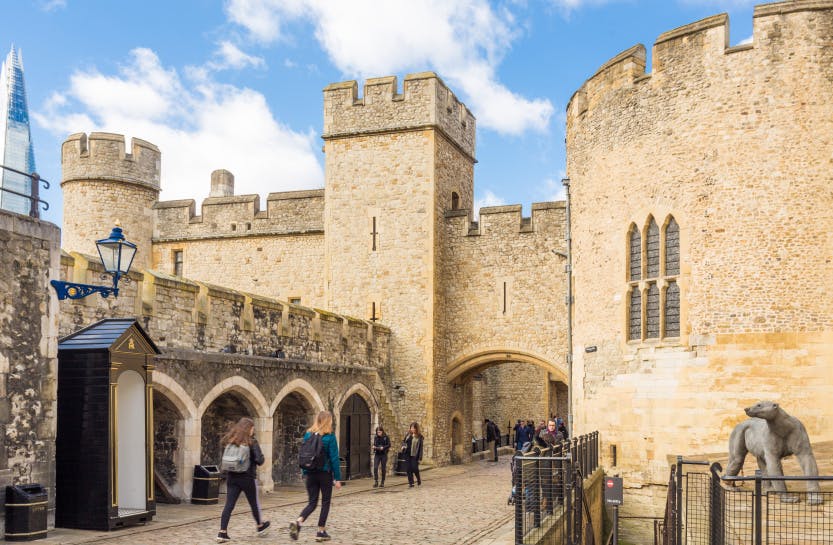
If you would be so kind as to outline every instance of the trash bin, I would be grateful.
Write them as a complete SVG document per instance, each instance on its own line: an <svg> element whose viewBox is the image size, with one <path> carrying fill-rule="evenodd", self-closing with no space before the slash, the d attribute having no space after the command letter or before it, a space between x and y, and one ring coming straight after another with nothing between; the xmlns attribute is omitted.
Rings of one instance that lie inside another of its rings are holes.
<svg viewBox="0 0 833 545"><path fill-rule="evenodd" d="M47 537L47 524L48 494L46 489L39 484L26 484L28 485L7 486L5 500L5 541L28 541Z"/></svg>
<svg viewBox="0 0 833 545"><path fill-rule="evenodd" d="M398 452L394 472L394 474L402 476L407 474L408 459L406 453L402 452Z"/></svg>
<svg viewBox="0 0 833 545"><path fill-rule="evenodd" d="M342 475L342 479L345 480L349 479L350 477L347 473L347 465L346 458L344 457L340 457L339 459L341 475Z"/></svg>
<svg viewBox="0 0 833 545"><path fill-rule="evenodd" d="M195 465L194 470L191 503L194 504L204 505L217 504L219 495L219 487L221 472L217 466L211 465L204 466L200 465Z"/></svg>

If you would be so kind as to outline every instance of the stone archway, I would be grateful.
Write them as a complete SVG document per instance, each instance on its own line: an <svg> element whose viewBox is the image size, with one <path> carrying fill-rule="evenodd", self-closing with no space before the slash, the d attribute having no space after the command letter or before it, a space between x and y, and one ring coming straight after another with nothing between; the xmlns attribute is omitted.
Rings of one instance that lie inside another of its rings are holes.
<svg viewBox="0 0 833 545"><path fill-rule="evenodd" d="M566 366L553 361L562 361L561 357L553 356L546 357L533 351L501 347L494 347L472 352L452 360L446 367L448 380L464 392L462 409L465 414L464 424L470 424L472 439L483 440L484 433L483 422L488 418L498 425L502 435L510 434L513 423L520 419L532 419L537 423L559 412L569 393L567 389L568 377Z"/></svg>
<svg viewBox="0 0 833 545"><path fill-rule="evenodd" d="M219 463L222 453L221 438L230 423L236 422L241 416L249 416L255 420L255 433L265 458L264 467L272 467L272 422L269 410L270 406L261 392L254 384L240 376L232 376L221 381L207 393L200 403L197 410L201 416L200 463L215 465ZM258 479L265 490L270 491L273 487L271 472L259 471ZM218 410L218 405L224 405L227 415Z"/></svg>
<svg viewBox="0 0 833 545"><path fill-rule="evenodd" d="M304 432L314 421L315 413L303 397L296 393L290 393L280 402L273 416L273 441L274 439L272 474L274 482L278 484L295 484L300 483L302 474L298 467L298 453Z"/></svg>
<svg viewBox="0 0 833 545"><path fill-rule="evenodd" d="M339 439L340 453L345 459L347 474L342 477L349 480L370 475L371 463L370 454L370 445L372 434L371 422L372 416L370 407L363 397L357 393L352 393L340 407L339 426Z"/></svg>
<svg viewBox="0 0 833 545"><path fill-rule="evenodd" d="M302 474L297 465L298 450L300 446L304 431L312 424L317 413L325 409L319 393L306 381L302 379L294 379L285 385L275 397L270 407L272 418L273 451L272 476L274 482L282 484L296 484L300 482Z"/></svg>
<svg viewBox="0 0 833 545"><path fill-rule="evenodd" d="M153 372L153 406L154 472L166 490L162 492L157 484L156 498L159 503L163 502L168 494L178 498L189 498L191 493L193 466L199 462L199 435L194 431L199 429L199 420L197 416L197 408L192 399L176 381L158 370Z"/></svg>

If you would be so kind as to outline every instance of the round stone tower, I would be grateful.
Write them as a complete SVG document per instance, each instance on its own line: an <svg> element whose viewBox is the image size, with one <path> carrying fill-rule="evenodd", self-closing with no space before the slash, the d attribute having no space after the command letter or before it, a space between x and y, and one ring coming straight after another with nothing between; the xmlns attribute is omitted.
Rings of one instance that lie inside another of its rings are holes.
<svg viewBox="0 0 833 545"><path fill-rule="evenodd" d="M117 221L122 227L126 238L139 246L133 264L133 270L143 270L151 267L151 240L154 226L151 206L158 200L160 189L161 155L159 149L151 143L133 138L131 153L126 153L124 135L92 132L89 136L83 133L72 134L62 145L62 185L64 200L64 211L62 245L64 249L97 256L95 241L107 237Z"/></svg>

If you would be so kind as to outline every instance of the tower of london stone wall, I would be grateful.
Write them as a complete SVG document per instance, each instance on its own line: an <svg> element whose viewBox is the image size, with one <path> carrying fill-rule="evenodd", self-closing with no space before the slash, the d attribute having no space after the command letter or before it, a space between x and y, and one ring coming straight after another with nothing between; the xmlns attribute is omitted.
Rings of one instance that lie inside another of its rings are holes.
<svg viewBox="0 0 833 545"><path fill-rule="evenodd" d="M645 73L645 47L635 46L609 61L575 93L567 109L568 175L572 182L575 305L575 375L578 431L604 429L604 462L612 464L609 447L617 444L619 467L635 495L648 495L659 514L666 490L656 486L666 481L668 455L722 452L731 428L744 417L740 408L760 399L775 399L803 420L813 441L833 440L827 421L833 412L829 391L833 363L833 301L828 290L833 273L833 173L833 41L833 1L795 1L755 7L752 44L728 47L728 17L719 15L664 33L653 46L651 71ZM661 229L672 216L679 226L679 272L658 275L660 290L676 282L680 295L680 334L632 340L628 330L630 290L644 290L649 281L629 282L629 229L644 233L652 217ZM599 350L585 354L590 344Z"/></svg>

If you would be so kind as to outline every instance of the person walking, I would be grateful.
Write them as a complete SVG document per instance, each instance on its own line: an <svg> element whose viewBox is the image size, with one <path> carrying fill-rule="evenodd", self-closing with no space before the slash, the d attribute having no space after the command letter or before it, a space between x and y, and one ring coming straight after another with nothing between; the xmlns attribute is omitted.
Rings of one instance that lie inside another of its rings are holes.
<svg viewBox="0 0 833 545"><path fill-rule="evenodd" d="M390 440L383 428L379 425L376 429L373 445L374 455L374 464L373 469L374 483L373 487L384 487L386 472L388 450L391 448ZM381 465L381 485L379 481L379 468Z"/></svg>
<svg viewBox="0 0 833 545"><path fill-rule="evenodd" d="M317 415L314 423L305 433L303 438L304 442L314 434L320 434L323 453L325 460L322 468L318 470L303 470L308 498L308 503L301 512L297 519L290 524L290 538L297 541L303 523L317 507L319 495L321 496L321 507L318 520L318 530L315 538L317 542L327 541L331 539L330 535L326 532L326 523L329 512L333 487L341 489L341 476L338 444L333 432L333 415L328 411L321 411Z"/></svg>
<svg viewBox="0 0 833 545"><path fill-rule="evenodd" d="M495 423L489 420L490 419L485 419L486 437L487 442L491 444L491 448L493 451L493 462L498 462L498 451L499 431Z"/></svg>
<svg viewBox="0 0 833 545"><path fill-rule="evenodd" d="M243 417L223 436L222 443L225 453L229 446L244 447L236 449L237 452L249 453L242 465L249 464L243 471L227 471L227 492L225 505L221 515L220 528L216 540L219 544L231 541L227 529L231 514L242 491L245 495L251 508L252 515L257 525L256 529L258 537L265 537L271 521L263 521L259 502L256 477L256 466L264 464L264 455L254 435L254 422L251 418Z"/></svg>
<svg viewBox="0 0 833 545"><path fill-rule="evenodd" d="M421 461L423 453L423 437L420 432L420 428L418 422L414 422L410 425L408 433L403 441L402 450L407 455L407 476L410 488L414 488L414 479L415 477L417 486L421 486L421 479L419 469L419 462Z"/></svg>

